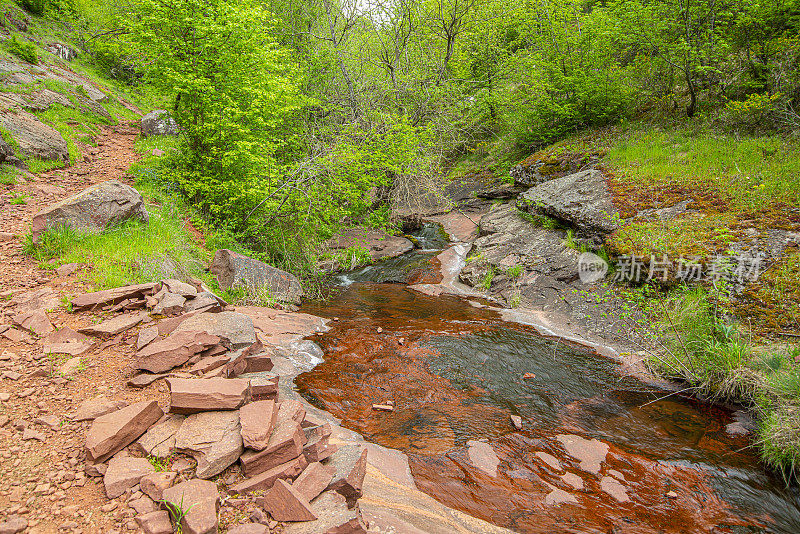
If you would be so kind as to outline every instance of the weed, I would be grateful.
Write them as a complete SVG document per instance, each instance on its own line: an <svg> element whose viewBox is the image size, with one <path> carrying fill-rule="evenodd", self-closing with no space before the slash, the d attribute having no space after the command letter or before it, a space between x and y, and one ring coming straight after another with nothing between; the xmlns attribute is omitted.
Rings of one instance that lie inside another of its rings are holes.
<svg viewBox="0 0 800 534"><path fill-rule="evenodd" d="M36 51L36 46L32 43L19 40L16 35L4 41L3 46L9 53L32 64L39 64L38 55Z"/></svg>
<svg viewBox="0 0 800 534"><path fill-rule="evenodd" d="M16 192L12 192L10 197L9 203L13 205L23 205L27 203L27 199L31 196L26 194Z"/></svg>
<svg viewBox="0 0 800 534"><path fill-rule="evenodd" d="M522 265L518 264L508 268L506 272L509 277L515 279L520 277L523 273L523 269Z"/></svg>
<svg viewBox="0 0 800 534"><path fill-rule="evenodd" d="M45 262L49 260L63 255L77 244L81 240L81 236L73 229L67 226L60 226L50 229L40 235L38 242L34 242L32 234L27 234L24 239L23 248L23 252L41 262Z"/></svg>
<svg viewBox="0 0 800 534"><path fill-rule="evenodd" d="M68 313L72 313L73 311L73 304L72 304L70 296L66 294L62 294L60 298L60 301L62 306Z"/></svg>
<svg viewBox="0 0 800 534"><path fill-rule="evenodd" d="M7 165L0 165L0 185L12 185L16 183L16 178L19 174L19 171L14 167Z"/></svg>
<svg viewBox="0 0 800 534"><path fill-rule="evenodd" d="M171 456L161 457L153 455L148 455L147 459L152 466L157 472L161 472L168 471L170 467L171 463Z"/></svg>
<svg viewBox="0 0 800 534"><path fill-rule="evenodd" d="M30 157L25 160L26 165L31 173L36 174L49 171L54 169L63 168L66 164L61 160L55 160L43 159L36 157Z"/></svg>
<svg viewBox="0 0 800 534"><path fill-rule="evenodd" d="M479 285L479 288L485 291L490 291L492 281L495 275L494 268L490 267L486 273L483 279Z"/></svg>

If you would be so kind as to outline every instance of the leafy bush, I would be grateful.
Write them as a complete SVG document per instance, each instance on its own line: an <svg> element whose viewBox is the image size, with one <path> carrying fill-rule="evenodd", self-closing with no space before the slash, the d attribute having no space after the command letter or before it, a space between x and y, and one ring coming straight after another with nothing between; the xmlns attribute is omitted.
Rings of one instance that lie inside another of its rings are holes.
<svg viewBox="0 0 800 534"><path fill-rule="evenodd" d="M743 101L731 101L726 104L724 118L729 125L736 127L742 127L750 131L774 128L776 124L776 116L780 108L784 106L783 97L781 93L770 94L765 93L761 94L752 94Z"/></svg>
<svg viewBox="0 0 800 534"><path fill-rule="evenodd" d="M48 4L48 0L20 0L20 6L27 11L35 15L42 15L44 12Z"/></svg>
<svg viewBox="0 0 800 534"><path fill-rule="evenodd" d="M3 44L4 48L11 54L32 64L38 64L38 57L35 45L29 42L20 41L15 35L10 39L6 40Z"/></svg>

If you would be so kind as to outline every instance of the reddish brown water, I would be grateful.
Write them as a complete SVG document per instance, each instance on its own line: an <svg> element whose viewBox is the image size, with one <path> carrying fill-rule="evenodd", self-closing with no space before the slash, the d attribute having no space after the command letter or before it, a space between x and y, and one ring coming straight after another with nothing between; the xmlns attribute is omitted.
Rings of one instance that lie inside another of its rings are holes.
<svg viewBox="0 0 800 534"><path fill-rule="evenodd" d="M309 401L341 418L345 426L363 434L368 440L407 452L417 487L446 505L521 533L569 532L586 533L800 532L799 501L796 488L785 489L780 481L763 471L745 440L728 437L723 429L731 420L729 411L675 396L657 400L667 393L618 373L618 364L584 349L557 344L519 326L503 323L496 314L453 297L428 297L396 284L353 283L323 302L308 302L301 311L339 320L318 340L325 353L325 362L296 380L300 391ZM584 467L558 438L566 435L597 440L609 450L597 469ZM468 459L467 440L488 440L500 460L496 478L480 470ZM374 411L373 403L395 402L394 413ZM515 414L524 419L523 431L516 431L508 419ZM561 477L567 472L584 485L579 491ZM560 464L553 468L540 453L550 454ZM536 378L522 379L524 373L533 373Z"/></svg>

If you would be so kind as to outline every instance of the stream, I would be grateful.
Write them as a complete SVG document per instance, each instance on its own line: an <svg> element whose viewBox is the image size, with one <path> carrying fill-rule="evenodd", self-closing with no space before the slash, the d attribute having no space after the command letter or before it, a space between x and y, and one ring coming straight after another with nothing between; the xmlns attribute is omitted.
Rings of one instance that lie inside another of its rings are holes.
<svg viewBox="0 0 800 534"><path fill-rule="evenodd" d="M728 435L725 426L734 421L732 411L673 394L620 372L620 364L589 349L540 336L530 327L504 321L492 309L452 296L431 297L409 289L406 284L438 282L434 250L447 246L437 230L428 226L416 235L418 249L392 260L335 276L333 293L324 301L307 301L300 311L332 319L328 333L314 339L325 352L325 362L295 379L299 391L309 402L341 419L342 425L362 434L369 441L407 453L416 487L447 506L519 533L715 533L800 533L800 497L797 490L760 465L747 437ZM372 404L394 403L392 412L374 410ZM521 417L522 430L512 425L511 416Z"/></svg>

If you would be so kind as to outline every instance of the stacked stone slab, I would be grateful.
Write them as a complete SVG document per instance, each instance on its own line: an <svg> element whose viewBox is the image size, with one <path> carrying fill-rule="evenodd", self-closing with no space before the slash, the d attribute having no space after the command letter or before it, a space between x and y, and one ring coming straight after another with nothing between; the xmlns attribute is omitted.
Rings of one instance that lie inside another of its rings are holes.
<svg viewBox="0 0 800 534"><path fill-rule="evenodd" d="M117 498L138 489L141 496L127 503L136 511L135 522L147 534L167 534L177 522L185 534L209 534L217 531L220 494L212 478L225 472L228 481L237 471L225 471L238 461L245 479L228 483L230 493L249 499L259 507L254 522L229 528L229 532L268 532L266 524L275 521L306 525L304 533L366 532L357 504L366 470L366 449L348 445L337 455L337 447L329 442L332 426L310 417L301 401L279 399L271 356L257 337L251 316L226 310L226 304L212 295L208 306L187 311L187 304L202 297L205 292L201 285L168 279L155 284L144 284L78 296L73 302L81 309L117 310L123 313L80 331L90 336L112 337L138 327L134 368L160 374L143 373L131 379L131 387L143 387L163 377L169 388L169 406L164 410L154 400L127 405L101 396L81 404L73 418L92 421L86 440L87 474L102 476L107 497ZM156 471L148 458L165 458L177 455L189 455L197 463L180 466L177 460L172 471Z"/></svg>

